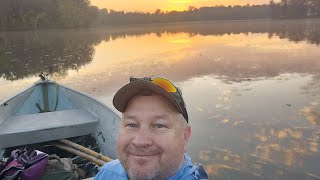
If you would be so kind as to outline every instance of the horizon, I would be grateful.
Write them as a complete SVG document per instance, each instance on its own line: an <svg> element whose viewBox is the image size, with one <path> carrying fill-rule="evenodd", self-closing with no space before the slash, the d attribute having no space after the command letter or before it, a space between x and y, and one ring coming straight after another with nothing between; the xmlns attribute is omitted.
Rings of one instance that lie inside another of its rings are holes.
<svg viewBox="0 0 320 180"><path fill-rule="evenodd" d="M152 0L154 1L146 0L133 1L127 0L119 0L115 1L101 0L90 0L91 5L96 6L100 9L104 8L110 10L110 9L118 11L133 12L147 12L152 13L159 9L162 11L182 11L187 10L190 5L197 8L204 7L209 7L222 5L227 6L231 5L232 6L241 5L241 6L249 4L250 5L256 5L269 4L270 0L196 0L198 1L192 0ZM275 0L276 2L280 0Z"/></svg>

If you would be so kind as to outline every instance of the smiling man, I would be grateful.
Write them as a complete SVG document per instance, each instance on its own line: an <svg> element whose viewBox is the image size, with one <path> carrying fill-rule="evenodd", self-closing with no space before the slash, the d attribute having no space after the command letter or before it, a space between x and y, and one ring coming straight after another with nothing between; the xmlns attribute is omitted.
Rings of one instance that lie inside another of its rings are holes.
<svg viewBox="0 0 320 180"><path fill-rule="evenodd" d="M168 180L185 179L205 179L209 178L201 165L193 165L189 156L185 153L191 132L191 128L188 123L188 116L184 101L180 90L176 86L166 79L162 78L130 78L130 82L119 90L114 97L113 102L116 109L123 113L120 128L120 132L117 144L117 149L118 159L104 165L100 172L96 175L95 180L110 179L150 180L152 179L161 180L170 179Z"/></svg>

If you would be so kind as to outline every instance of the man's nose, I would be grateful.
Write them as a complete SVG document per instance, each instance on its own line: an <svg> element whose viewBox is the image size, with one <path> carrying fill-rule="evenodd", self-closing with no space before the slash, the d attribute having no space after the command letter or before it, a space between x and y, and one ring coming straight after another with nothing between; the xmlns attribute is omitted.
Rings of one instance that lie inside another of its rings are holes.
<svg viewBox="0 0 320 180"><path fill-rule="evenodd" d="M132 142L135 146L140 147L147 147L152 145L152 138L150 132L146 129L148 128L144 128L142 126L136 134Z"/></svg>

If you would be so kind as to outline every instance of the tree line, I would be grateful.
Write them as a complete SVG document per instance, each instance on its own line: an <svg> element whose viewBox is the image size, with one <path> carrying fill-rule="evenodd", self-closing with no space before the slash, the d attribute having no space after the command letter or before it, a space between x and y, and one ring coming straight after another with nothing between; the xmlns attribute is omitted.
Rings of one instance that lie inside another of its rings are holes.
<svg viewBox="0 0 320 180"><path fill-rule="evenodd" d="M98 12L98 8L90 5L90 0L0 0L0 25L1 29L28 29L49 28L56 27L60 28L77 27L88 27L92 25L92 20L96 17Z"/></svg>
<svg viewBox="0 0 320 180"><path fill-rule="evenodd" d="M278 3L276 3L272 0L270 2L271 12L272 10L271 17L274 19L279 19L298 18L319 17L320 17L320 1L318 0L282 0Z"/></svg>
<svg viewBox="0 0 320 180"><path fill-rule="evenodd" d="M115 11L111 9L100 9L91 5L89 0L0 0L0 30L23 29L58 28L68 28L89 27L136 24L157 23L174 22L197 21L232 20L283 18L312 17L319 16L320 12L320 0L283 0L279 3L276 3L271 0L270 4L259 5L231 6L225 6L203 7L198 8L191 6L186 11L163 11L159 9L152 13Z"/></svg>
<svg viewBox="0 0 320 180"><path fill-rule="evenodd" d="M158 9L153 13L131 12L126 13L122 11L118 12L111 10L109 11L105 10L103 21L102 24L128 24L135 23L133 24L142 23L156 23L175 22L198 21L203 21L226 20L233 20L256 19L264 19L269 17L271 12L268 5L256 5L252 6L246 5L248 6L224 6L206 7L196 8L192 6L189 7L188 10L182 11L175 11L165 12Z"/></svg>
<svg viewBox="0 0 320 180"><path fill-rule="evenodd" d="M270 15L270 9L268 5L240 6L227 6L205 7L197 8L190 6L189 9L181 12L175 11L165 12L158 9L153 13L117 11L110 9L99 9L95 6L91 6L89 0L0 0L0 29L4 30L17 29L28 29L51 28L71 28L84 27L107 26L122 24L136 24L155 23L170 22L193 21L220 20L232 20L268 18Z"/></svg>

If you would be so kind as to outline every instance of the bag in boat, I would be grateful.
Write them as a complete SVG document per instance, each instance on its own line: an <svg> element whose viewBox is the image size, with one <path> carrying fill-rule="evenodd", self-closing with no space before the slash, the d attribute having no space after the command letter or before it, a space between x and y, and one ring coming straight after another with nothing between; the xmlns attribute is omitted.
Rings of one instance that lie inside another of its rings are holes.
<svg viewBox="0 0 320 180"><path fill-rule="evenodd" d="M28 151L19 149L18 149L11 152L11 156L7 161L6 165L5 166L0 173L0 178L4 179L5 180L11 180L20 178L22 180L37 180L41 176L45 169L48 163L48 154L42 152L37 150Z"/></svg>
<svg viewBox="0 0 320 180"><path fill-rule="evenodd" d="M85 178L85 172L77 167L77 165L73 164L71 159L69 158L60 158L56 155L55 154L53 155L49 155L49 158L48 165L45 170L45 171L39 180L77 180L83 178Z"/></svg>

